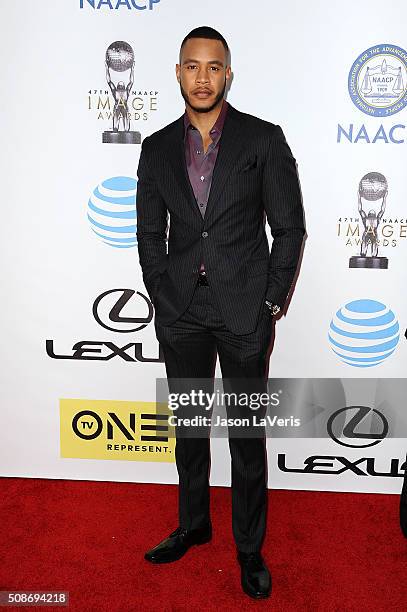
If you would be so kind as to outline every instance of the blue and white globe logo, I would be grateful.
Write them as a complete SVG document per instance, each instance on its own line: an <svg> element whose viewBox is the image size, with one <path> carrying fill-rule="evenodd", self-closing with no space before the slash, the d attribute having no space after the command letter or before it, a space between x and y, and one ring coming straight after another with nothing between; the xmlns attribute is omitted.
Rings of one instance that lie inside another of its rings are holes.
<svg viewBox="0 0 407 612"><path fill-rule="evenodd" d="M393 311L381 302L368 299L360 299L351 302L340 308L332 319L328 335L332 350L340 357L343 362L354 367L365 368L379 365L393 353L399 341L399 325Z"/></svg>
<svg viewBox="0 0 407 612"><path fill-rule="evenodd" d="M95 188L88 202L88 219L95 234L105 243L116 248L130 248L137 245L136 234L136 200L137 182L134 178L123 176L118 176L104 180Z"/></svg>

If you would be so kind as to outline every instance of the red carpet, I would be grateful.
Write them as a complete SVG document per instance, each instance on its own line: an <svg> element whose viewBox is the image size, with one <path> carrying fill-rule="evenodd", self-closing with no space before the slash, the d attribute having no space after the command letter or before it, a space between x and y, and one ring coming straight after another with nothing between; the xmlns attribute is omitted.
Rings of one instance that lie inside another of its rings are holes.
<svg viewBox="0 0 407 612"><path fill-rule="evenodd" d="M0 573L0 590L66 590L70 592L70 608L50 607L46 609L84 612L173 611L230 611L252 609L266 609L278 612L380 612L400 612L407 609L407 544L398 527L398 496L278 491L270 491L268 533L263 552L273 574L273 594L269 600L254 602L240 591L240 578L230 526L230 489L212 488L212 514L214 537L212 543L191 549L183 559L171 565L154 567L143 560L143 552L176 528L176 486L33 479L3 478L1 507L2 549Z"/></svg>

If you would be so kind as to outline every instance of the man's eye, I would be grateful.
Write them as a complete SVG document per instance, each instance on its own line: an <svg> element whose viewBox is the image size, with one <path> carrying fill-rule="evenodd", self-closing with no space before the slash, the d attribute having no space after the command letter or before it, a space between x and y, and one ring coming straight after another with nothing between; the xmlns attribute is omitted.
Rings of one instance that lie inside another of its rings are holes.
<svg viewBox="0 0 407 612"><path fill-rule="evenodd" d="M196 68L196 65L189 65L188 64L187 69L192 69Z"/></svg>
<svg viewBox="0 0 407 612"><path fill-rule="evenodd" d="M213 66L212 69L214 71L218 71L221 70L217 67Z"/></svg>

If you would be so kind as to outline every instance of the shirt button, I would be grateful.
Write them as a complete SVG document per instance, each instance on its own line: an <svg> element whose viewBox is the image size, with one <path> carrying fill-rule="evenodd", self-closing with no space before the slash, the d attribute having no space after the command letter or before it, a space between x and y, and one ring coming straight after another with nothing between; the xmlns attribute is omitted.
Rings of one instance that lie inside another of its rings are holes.
<svg viewBox="0 0 407 612"><path fill-rule="evenodd" d="M208 236L208 232L204 231L205 232L201 232L203 233L201 234L203 238L209 237Z"/></svg>
<svg viewBox="0 0 407 612"><path fill-rule="evenodd" d="M205 178L204 176L201 176L200 179L202 182L206 179Z"/></svg>
<svg viewBox="0 0 407 612"><path fill-rule="evenodd" d="M202 207L204 206L204 203L199 203L199 206Z"/></svg>
<svg viewBox="0 0 407 612"><path fill-rule="evenodd" d="M201 154L201 152L202 151L198 150L197 149L196 154L200 155L198 154Z"/></svg>

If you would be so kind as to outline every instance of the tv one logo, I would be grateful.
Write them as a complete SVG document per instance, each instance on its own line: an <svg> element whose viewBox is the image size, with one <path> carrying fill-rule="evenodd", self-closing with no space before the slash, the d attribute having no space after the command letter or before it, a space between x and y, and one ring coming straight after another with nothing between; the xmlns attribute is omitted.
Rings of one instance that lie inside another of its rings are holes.
<svg viewBox="0 0 407 612"><path fill-rule="evenodd" d="M104 9L113 10L124 8L128 10L136 10L140 11L147 10L153 10L157 4L159 4L161 0L80 0L80 9L88 8L90 7L96 10Z"/></svg>
<svg viewBox="0 0 407 612"><path fill-rule="evenodd" d="M329 418L327 422L327 433L337 444L347 448L364 449L377 445L388 436L389 424L384 414L377 410L364 406L348 406L335 411ZM287 455L282 453L278 455L278 466L281 471L291 473L320 474L337 476L349 472L356 476L403 477L406 469L407 463L395 458L389 459L385 470L379 469L377 465L377 458L365 456L351 459L340 455L314 455L305 459L302 467L291 467L287 465Z"/></svg>
<svg viewBox="0 0 407 612"><path fill-rule="evenodd" d="M115 436L115 432L121 432L127 441L133 441L137 440L147 442L168 442L169 437L168 430L168 415L164 414L146 413L137 414L132 411L128 416L128 425L124 422L120 415L114 412L109 411L106 416L105 425L102 418L97 412L87 409L76 413L72 421L72 428L76 436L84 440L93 440L97 438L105 431L107 440L114 440ZM138 425L142 431L146 430L144 434L137 435L137 421L141 421ZM154 424L150 423L154 420Z"/></svg>
<svg viewBox="0 0 407 612"><path fill-rule="evenodd" d="M117 400L98 400L65 398L60 400L60 439L61 457L66 458L170 462L174 462L175 439L174 428L168 424L168 407L166 403Z"/></svg>

